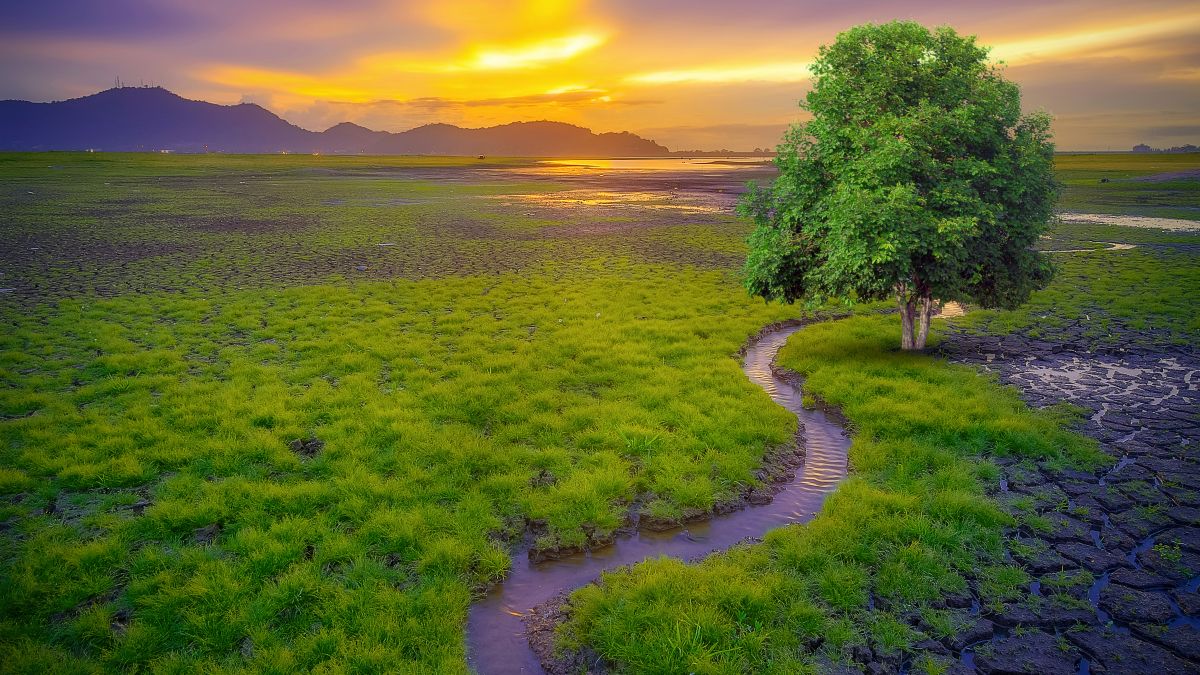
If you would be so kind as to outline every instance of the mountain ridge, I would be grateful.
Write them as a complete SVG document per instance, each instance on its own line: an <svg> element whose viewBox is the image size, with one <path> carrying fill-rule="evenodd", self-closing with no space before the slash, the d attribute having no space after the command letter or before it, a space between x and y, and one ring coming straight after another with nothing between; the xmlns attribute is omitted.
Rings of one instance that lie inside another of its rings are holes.
<svg viewBox="0 0 1200 675"><path fill-rule="evenodd" d="M254 153L405 154L589 157L669 156L668 148L629 132L596 132L572 124L548 121L515 122L491 127L468 128L442 123L425 124L402 132L376 131L348 121L336 124L323 131L311 131L291 123L255 103L224 105L188 99L160 87L120 87L73 99L43 103L14 100L0 101L0 150L15 151L91 150Z"/></svg>

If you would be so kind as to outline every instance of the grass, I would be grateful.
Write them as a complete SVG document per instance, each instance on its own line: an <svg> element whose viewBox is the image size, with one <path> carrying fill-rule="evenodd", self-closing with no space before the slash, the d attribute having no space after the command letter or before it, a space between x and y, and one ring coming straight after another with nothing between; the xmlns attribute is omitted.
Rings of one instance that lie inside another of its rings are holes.
<svg viewBox="0 0 1200 675"><path fill-rule="evenodd" d="M1143 339L1189 345L1200 332L1200 317L1194 310L1200 300L1200 267L1196 263L1196 247L1200 246L1200 234L1146 235L1134 229L1083 225L1059 225L1054 232L1060 236L1137 243L1137 248L1127 250L1055 255L1056 279L1050 287L1035 294L1030 302L1013 311L988 310L972 312L960 323L983 331L1004 333L1021 330L1035 337L1052 338L1072 325L1079 325L1083 334L1098 342L1105 342L1116 328L1143 333ZM1155 238L1171 240L1166 243L1155 243Z"/></svg>
<svg viewBox="0 0 1200 675"><path fill-rule="evenodd" d="M534 222L487 196L555 187L478 175L464 185L410 172L409 159L317 160L335 174L315 177L296 159L105 157L35 155L6 158L3 230L10 240L36 243L5 258L4 279L18 290L0 297L0 490L5 498L0 511L0 662L4 671L277 670L309 669L463 671L462 627L473 592L506 573L527 519L546 523L540 546L570 546L618 527L636 497L659 513L704 510L753 484L765 449L789 439L795 423L745 378L732 354L760 326L795 313L747 299L729 271L688 264L688 249L735 246L746 227L727 217L646 224L649 232L569 239L574 256L553 255L565 241L510 235ZM342 268L319 266L324 255L350 250ZM353 275L359 255L379 255L365 264L386 272ZM319 451L293 452L291 442L320 440ZM678 248L650 247L666 230ZM130 242L160 247L131 257ZM547 212L557 224L571 212Z"/></svg>
<svg viewBox="0 0 1200 675"><path fill-rule="evenodd" d="M983 491L999 475L990 458L1003 457L1089 467L1108 461L1091 442L1068 431L1074 413L1068 408L1031 411L1009 390L969 369L895 351L897 328L893 317L859 317L800 330L781 354L780 364L806 375L806 393L841 407L857 434L851 449L852 473L810 524L773 530L763 543L712 556L693 567L659 559L605 575L599 584L583 588L572 596L572 616L560 631L565 647L590 646L626 672L800 672L817 667L816 654L841 661L862 645L881 653L902 652L924 637L894 618L919 611L935 634L953 632L948 616L937 617L942 599L973 585L983 605L995 608L1025 595L1030 579L1021 568L1004 562L1002 530L1013 522ZM1143 332L1156 341L1192 344L1200 331L1193 309L1200 300L1200 280L1194 258L1200 235L1083 224L1058 223L1047 248L1091 248L1097 240L1136 243L1133 250L1059 255L1056 281L1017 311L976 311L957 321L971 329L993 332L1021 331L1048 337L1082 322L1082 337L1102 342L1113 326ZM1055 166L1066 187L1060 209L1195 218L1190 200L1200 193L1200 181L1124 184L1113 180L1197 167L1195 156L1059 156ZM693 647L664 641L665 629L701 616L710 642ZM729 609L754 600L760 627L756 641L745 640ZM1091 580L1048 580L1063 604L1074 599L1060 591ZM914 663L916 669L939 673L946 664L925 658Z"/></svg>
<svg viewBox="0 0 1200 675"><path fill-rule="evenodd" d="M904 650L921 638L897 618L909 611L929 611L948 594L961 594L974 582L984 603L1012 600L1029 582L1023 570L1003 563L1002 530L1013 521L983 492L999 475L990 458L1034 458L1075 465L1097 465L1107 461L1091 442L1064 429L1071 414L1060 410L1031 411L1009 390L970 369L895 350L898 332L894 317L859 317L802 329L781 353L780 364L807 375L806 387L819 398L840 407L857 432L851 451L852 473L809 525L772 530L762 544L715 555L692 567L664 558L605 575L600 585L583 588L573 596L573 616L564 629L565 645L587 644L632 672L792 672L812 665L807 654L817 649L843 659L854 646L866 645L888 654ZM674 627L690 620L706 640L681 643L673 638ZM747 611L759 628L750 635L733 617Z"/></svg>
<svg viewBox="0 0 1200 675"><path fill-rule="evenodd" d="M1200 164L1200 155L1193 153L1173 154L1130 154L1058 155L1055 160L1056 175L1065 188L1058 205L1059 210L1111 214L1200 220L1200 182L1197 178L1147 181L1141 179L1158 174L1167 174L1196 169Z"/></svg>
<svg viewBox="0 0 1200 675"><path fill-rule="evenodd" d="M661 518L709 508L752 484L766 448L791 438L794 422L743 376L732 354L758 327L798 313L745 298L736 276L747 226L730 216L622 206L581 208L539 198L564 186L513 172L529 160L46 154L0 156L0 324L0 672L383 670L464 672L462 626L474 592L504 575L528 521L544 524L541 546L572 546L617 527L634 503ZM629 669L794 672L810 667L814 648L839 655L865 643L894 654L920 638L897 614L912 607L946 631L953 625L932 602L974 580L997 603L1022 582L1000 558L999 529L1011 521L982 491L998 477L990 458L1007 456L1087 463L1099 460L1088 443L1064 431L1068 411L1031 412L992 381L925 357L896 354L894 317L863 317L804 329L783 356L785 365L807 373L811 394L843 408L859 431L852 457L855 472L810 527L775 530L761 546L742 547L694 566L667 559L636 567L580 593L570 633ZM1088 314L1093 303L1131 325L1143 320L1177 340L1195 334L1193 236L1064 225L1054 235L1063 241L1137 239L1138 250L1066 256L1061 279L1021 313L992 313L988 330L1029 328L1062 313ZM1070 164L1084 189L1090 172L1117 170ZM1141 173L1174 170L1138 163Z"/></svg>

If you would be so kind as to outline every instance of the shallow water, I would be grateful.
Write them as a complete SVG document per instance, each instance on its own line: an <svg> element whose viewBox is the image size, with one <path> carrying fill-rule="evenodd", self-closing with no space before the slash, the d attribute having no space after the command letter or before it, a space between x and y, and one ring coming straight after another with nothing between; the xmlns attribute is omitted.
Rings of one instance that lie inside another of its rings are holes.
<svg viewBox="0 0 1200 675"><path fill-rule="evenodd" d="M534 565L523 555L515 559L509 576L470 608L467 631L468 662L477 673L539 673L543 672L525 637L522 617L533 608L563 591L578 588L594 580L602 571L636 563L651 557L668 556L687 559L726 549L748 538L761 536L772 528L810 520L820 508L825 497L846 474L849 439L840 425L819 410L803 410L799 388L773 374L771 365L780 348L800 326L787 326L768 331L748 346L742 368L751 381L763 388L775 402L797 415L804 429L805 461L794 477L767 505L755 506L665 532L643 532L619 538L612 546Z"/></svg>
<svg viewBox="0 0 1200 675"><path fill-rule="evenodd" d="M637 211L654 210L667 210L686 213L733 213L732 197L715 195L699 192L657 191L619 191L578 189L558 191L488 195L484 198L500 200L506 206L517 204L557 208L595 208Z"/></svg>
<svg viewBox="0 0 1200 675"><path fill-rule="evenodd" d="M772 157L757 157L650 158L604 159L566 159L544 160L538 163L548 169L559 169L585 167L591 169L654 171L708 171L713 172L732 169L771 166Z"/></svg>

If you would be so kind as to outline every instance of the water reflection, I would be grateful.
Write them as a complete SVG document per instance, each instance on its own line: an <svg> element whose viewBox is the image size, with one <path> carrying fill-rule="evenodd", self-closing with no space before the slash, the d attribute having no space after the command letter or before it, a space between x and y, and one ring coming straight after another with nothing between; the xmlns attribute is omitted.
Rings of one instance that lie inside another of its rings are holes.
<svg viewBox="0 0 1200 675"><path fill-rule="evenodd" d="M548 169L595 169L618 170L681 171L705 171L714 172L723 170L771 167L772 157L719 157L697 158L639 158L617 159L560 159L544 160L538 163Z"/></svg>
<svg viewBox="0 0 1200 675"><path fill-rule="evenodd" d="M687 193L656 191L616 191L576 189L542 193L519 193L499 195L489 195L488 198L500 200L502 206L525 205L558 208L571 208L592 207L621 209L662 210L689 213L728 213L732 211L732 202L730 198L722 199L703 193Z"/></svg>

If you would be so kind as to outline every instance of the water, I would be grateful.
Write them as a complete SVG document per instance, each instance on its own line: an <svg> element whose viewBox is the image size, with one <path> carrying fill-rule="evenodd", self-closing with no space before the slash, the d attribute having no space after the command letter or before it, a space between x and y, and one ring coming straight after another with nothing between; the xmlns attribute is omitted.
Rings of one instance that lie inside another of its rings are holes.
<svg viewBox="0 0 1200 675"><path fill-rule="evenodd" d="M605 170L676 171L726 171L734 169L757 168L773 168L772 157L763 157L727 157L683 158L638 158L616 159L566 159L544 160L538 163L548 169L572 167L582 167Z"/></svg>
<svg viewBox="0 0 1200 675"><path fill-rule="evenodd" d="M803 427L806 459L793 480L766 505L755 506L668 532L643 532L620 538L610 547L533 565L524 555L515 559L509 576L470 608L467 631L468 663L478 673L539 673L543 672L525 637L522 617L533 608L563 591L578 588L594 580L603 571L660 556L690 558L725 549L748 538L760 536L775 527L809 521L820 508L825 497L846 474L849 439L840 425L822 412L802 409L800 388L775 375L770 365L781 347L801 326L791 325L769 330L748 346L742 368L751 381L763 388L775 402L797 415Z"/></svg>

